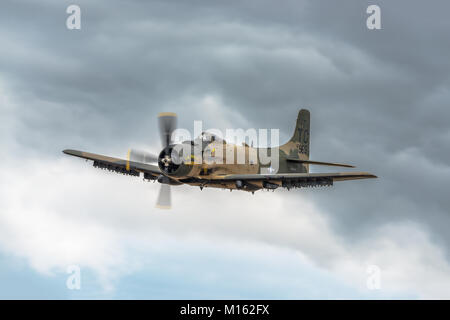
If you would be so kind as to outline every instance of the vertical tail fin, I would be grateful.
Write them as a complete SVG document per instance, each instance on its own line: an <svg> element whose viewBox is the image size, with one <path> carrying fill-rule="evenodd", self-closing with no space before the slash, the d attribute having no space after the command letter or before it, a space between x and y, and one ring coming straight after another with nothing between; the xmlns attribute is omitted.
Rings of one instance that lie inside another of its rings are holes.
<svg viewBox="0 0 450 320"><path fill-rule="evenodd" d="M279 147L280 151L280 172L309 172L309 165L305 163L288 162L287 159L309 160L310 142L310 112L305 109L300 109L297 119L296 124L292 138L285 144Z"/></svg>
<svg viewBox="0 0 450 320"><path fill-rule="evenodd" d="M310 113L307 109L303 109L299 111L299 112L294 133L292 137L289 141L288 144L292 143L291 142L297 146L298 157L302 159L309 159L310 131Z"/></svg>

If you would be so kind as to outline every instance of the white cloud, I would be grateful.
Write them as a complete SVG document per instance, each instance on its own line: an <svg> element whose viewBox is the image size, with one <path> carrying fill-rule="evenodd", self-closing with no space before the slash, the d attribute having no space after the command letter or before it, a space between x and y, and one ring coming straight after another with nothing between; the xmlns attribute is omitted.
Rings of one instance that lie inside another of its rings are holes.
<svg viewBox="0 0 450 320"><path fill-rule="evenodd" d="M203 250L201 245L223 247L223 243L228 243L227 251L237 249L248 243L262 252L265 246L299 254L298 259L320 270L324 270L341 279L348 285L366 293L366 267L370 264L377 264L382 270L382 295L404 294L415 295L424 298L449 298L450 292L444 284L450 281L450 269L441 249L429 240L426 233L417 225L405 223L392 224L373 231L360 243L346 243L331 229L325 217L302 191L268 193L260 191L253 196L249 193L181 187L173 188L174 208L170 212L153 208L159 184L146 183L139 179L101 171L76 158L67 158L61 153L61 159L54 161L30 159L20 162L16 159L10 159L0 172L1 180L9 182L1 185L0 245L3 251L26 258L37 271L47 273L64 270L69 264L77 264L94 270L106 288L111 289L115 279L140 269L149 257L165 250L174 250L174 243L192 243L199 247L191 250ZM14 161L14 170L10 170Z"/></svg>
<svg viewBox="0 0 450 320"><path fill-rule="evenodd" d="M145 11L141 3L116 6L86 3L91 16L84 33L68 33L60 19L58 5L34 5L42 13L38 18L29 10L6 3L7 10L1 11L9 25L0 31L6 43L0 50L3 60L11 62L2 69L2 76L13 91L0 82L0 125L2 166L0 170L0 246L2 250L26 258L36 270L46 273L65 269L66 264L77 263L95 270L107 289L118 278L141 267L146 258L168 249L176 255L177 244L184 250L207 243L221 251L224 241L231 243L225 250L234 250L246 244L260 254L269 245L272 252L284 250L364 291L367 264L378 264L382 271L383 292L398 292L421 297L448 297L447 222L448 129L446 96L448 48L442 45L445 39L446 10L436 9L428 27L412 31L406 19L396 19L396 32L368 35L363 28L356 28L364 11L350 3L340 5L337 11L323 10L323 6L312 2L302 9L295 0L285 7L243 5L199 4L199 8L179 10L179 3L150 3ZM258 125L291 125L297 102L314 108L315 155L351 161L384 177L362 189L357 181L331 190L315 202L303 191L248 194L228 191L174 188L174 210L160 213L153 208L159 186L95 170L78 159L69 159L57 150L61 144L90 147L88 151L115 152L127 144L151 142L154 148L158 141L153 116L163 107L176 111L189 125L199 114L207 126L248 128L248 118ZM339 231L331 226L330 219L338 220L343 227ZM407 17L420 15L423 10L419 7ZM400 4L388 10L401 12ZM417 49L417 38L424 45ZM361 227L365 232L352 232Z"/></svg>

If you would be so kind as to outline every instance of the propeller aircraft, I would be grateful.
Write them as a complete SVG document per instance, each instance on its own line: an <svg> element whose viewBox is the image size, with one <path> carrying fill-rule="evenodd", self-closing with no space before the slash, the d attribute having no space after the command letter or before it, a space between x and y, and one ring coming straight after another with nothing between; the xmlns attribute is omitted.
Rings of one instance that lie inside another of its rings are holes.
<svg viewBox="0 0 450 320"><path fill-rule="evenodd" d="M157 155L138 150L129 150L126 159L117 158L86 152L69 149L62 151L66 154L93 161L93 166L123 174L134 176L143 176L144 180L160 182L161 186L157 202L157 208L171 208L171 195L170 186L187 184L191 186L228 189L248 191L253 193L259 190L274 190L278 188L285 188L289 190L293 188L332 186L334 182L340 181L373 178L377 178L375 175L365 172L309 173L309 165L320 165L353 168L353 165L309 160L310 142L310 114L309 110L301 109L298 115L293 135L289 141L281 146L264 148L255 148L244 143L242 146L228 143L216 135L204 132L195 140L178 143L174 142L173 134L177 126L177 117L175 113L165 112L158 115L159 128L162 145L162 151ZM278 155L277 171L273 172L271 163L263 162L260 156L263 152ZM224 161L230 150L234 151L233 161ZM239 152L245 156L244 161L236 161L236 156Z"/></svg>

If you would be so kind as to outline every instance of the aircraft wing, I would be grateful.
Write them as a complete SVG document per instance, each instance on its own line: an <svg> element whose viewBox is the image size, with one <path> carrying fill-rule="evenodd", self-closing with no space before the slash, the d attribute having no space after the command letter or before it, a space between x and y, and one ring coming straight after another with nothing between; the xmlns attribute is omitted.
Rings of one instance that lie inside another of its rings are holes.
<svg viewBox="0 0 450 320"><path fill-rule="evenodd" d="M106 169L120 173L129 175L138 176L140 172L144 172L144 177L148 179L156 179L161 173L161 172L158 166L132 161L111 157L96 154L82 151L72 150L67 149L67 150L62 151L66 154L78 157L85 159L94 161L94 166L97 167Z"/></svg>
<svg viewBox="0 0 450 320"><path fill-rule="evenodd" d="M336 181L354 180L358 179L377 178L375 175L365 172L339 172L337 173L293 173L271 174L233 174L222 176L220 179L228 181L235 181L240 180L246 182L282 182L283 186L297 186L320 185L329 185Z"/></svg>

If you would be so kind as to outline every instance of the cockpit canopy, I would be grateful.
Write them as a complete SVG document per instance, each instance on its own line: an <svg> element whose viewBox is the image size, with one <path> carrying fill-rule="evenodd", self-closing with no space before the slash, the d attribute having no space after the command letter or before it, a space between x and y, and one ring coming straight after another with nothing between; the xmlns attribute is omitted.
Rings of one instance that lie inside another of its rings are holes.
<svg viewBox="0 0 450 320"><path fill-rule="evenodd" d="M206 131L207 132L203 132L193 141L197 144L204 143L209 143L217 141L225 141L217 135L214 134Z"/></svg>

